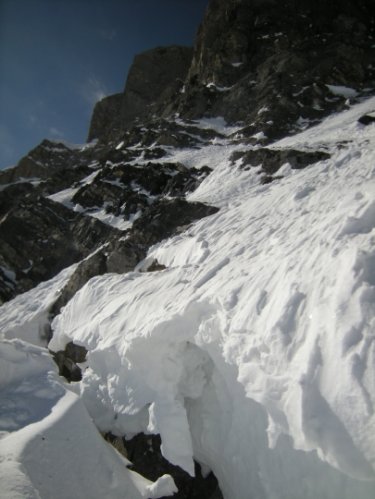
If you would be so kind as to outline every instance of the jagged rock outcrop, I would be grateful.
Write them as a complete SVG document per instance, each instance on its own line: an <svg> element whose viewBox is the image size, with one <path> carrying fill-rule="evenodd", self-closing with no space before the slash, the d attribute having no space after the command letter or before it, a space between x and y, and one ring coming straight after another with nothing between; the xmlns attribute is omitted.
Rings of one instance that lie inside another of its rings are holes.
<svg viewBox="0 0 375 499"><path fill-rule="evenodd" d="M206 205L198 202L192 203L180 198L174 199L164 199L155 203L149 208L145 212L143 216L135 221L132 230L132 237L137 241L149 246L175 234L182 232L194 221L213 214L217 212L218 208Z"/></svg>
<svg viewBox="0 0 375 499"><path fill-rule="evenodd" d="M278 137L295 127L306 125L307 121L316 122L333 110L341 110L349 96L327 85L352 87L355 91L350 96L367 92L375 83L375 74L371 62L374 56L375 27L371 21L372 1L366 0L358 4L344 0L328 2L259 0L212 0L199 31L192 61L184 92L180 98L179 111L182 116L192 118L205 114L222 116L230 122L242 121L250 126L246 131L247 136L261 131L270 139Z"/></svg>
<svg viewBox="0 0 375 499"><path fill-rule="evenodd" d="M315 2L290 0L279 2L275 0L211 0L197 36L192 59L190 50L179 47L149 51L136 57L129 74L125 92L107 98L96 105L88 137L105 140L130 127L137 116L145 122L151 119L155 112L164 117L172 117L177 111L184 119L195 119L204 116L222 116L229 122L243 122L245 135L250 136L262 132L267 140L272 140L286 133L315 123L334 110L341 110L347 104L348 98L352 100L368 93L375 85L375 70L372 64L374 56L375 25L371 22L372 0L364 0L358 5L346 0L334 0L328 3L321 0ZM347 92L340 87L350 87L352 91ZM176 69L172 71L170 61Z"/></svg>
<svg viewBox="0 0 375 499"><path fill-rule="evenodd" d="M8 184L28 179L37 182L44 181L53 177L56 189L59 190L64 188L88 174L88 170L87 166L90 162L92 158L92 152L90 148L85 148L81 150L72 149L61 143L48 140L44 140L24 157L23 157L15 167L0 171L0 184Z"/></svg>
<svg viewBox="0 0 375 499"><path fill-rule="evenodd" d="M289 164L292 169L301 169L323 160L329 159L331 156L323 151L300 151L292 149L279 149L257 148L258 149L243 151L236 151L231 157L232 164L239 161L241 168L246 169L253 167L260 167L257 174L261 174L261 183L269 183L275 180L283 177L275 175L284 164Z"/></svg>
<svg viewBox="0 0 375 499"><path fill-rule="evenodd" d="M123 136L120 144L112 142L72 148L66 145L45 140L10 170L4 171L0 178L1 191L0 202L0 301L4 302L52 277L64 268L76 262L81 262L49 312L52 319L67 302L91 277L107 272L129 272L146 256L149 246L174 233L197 219L215 212L216 208L184 201L185 194L194 190L211 171L208 167L188 168L184 164L155 160L166 155L165 143L169 141L176 147L193 147L221 136L211 130L200 130L193 126L161 121L149 129L137 125ZM112 217L118 222L128 222L129 228L120 230L95 218Z"/></svg>
<svg viewBox="0 0 375 499"><path fill-rule="evenodd" d="M129 72L124 92L105 98L96 105L91 122L88 140L99 138L108 138L117 130L123 130L133 125L135 120L141 121L162 110L164 114L171 114L173 107L173 102L182 86L189 68L192 56L192 49L188 47L172 46L153 49L136 56Z"/></svg>

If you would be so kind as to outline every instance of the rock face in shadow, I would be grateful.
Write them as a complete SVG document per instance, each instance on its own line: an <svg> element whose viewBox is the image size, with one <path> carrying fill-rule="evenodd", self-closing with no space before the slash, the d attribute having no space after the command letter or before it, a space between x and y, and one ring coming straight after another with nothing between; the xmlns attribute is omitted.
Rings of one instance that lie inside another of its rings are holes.
<svg viewBox="0 0 375 499"><path fill-rule="evenodd" d="M0 298L2 302L7 300L19 293L26 291L41 282L49 279L68 266L81 260L101 245L106 239L121 233L115 229L93 218L89 218L74 212L60 204L40 196L18 200L17 205L12 207L2 218L0 222L0 266L14 276L12 286L5 286L4 292L0 294Z"/></svg>
<svg viewBox="0 0 375 499"><path fill-rule="evenodd" d="M56 185L58 176L60 181L56 188L58 190L63 189L88 174L89 170L87 166L92 158L91 151L88 147L85 151L74 150L59 142L56 142L45 139L18 162L17 166L1 171L0 172L0 184L8 184L23 180L27 180L44 181L54 176Z"/></svg>
<svg viewBox="0 0 375 499"><path fill-rule="evenodd" d="M159 435L146 435L142 433L129 440L121 439L121 437L115 437L111 434L105 435L105 438L117 448L121 449L124 454L133 463L130 468L153 481L157 480L160 476L166 473L172 476L178 489L177 493L172 496L176 499L223 499L216 478L212 472L203 478L200 466L195 462L195 472L196 476L193 478L180 468L171 464L162 456L160 448L161 440Z"/></svg>
<svg viewBox="0 0 375 499"><path fill-rule="evenodd" d="M131 238L145 245L150 246L166 238L179 233L186 229L186 227L194 221L216 213L220 209L197 202L188 202L183 199L178 198L176 199L164 199L155 203L145 211L144 215L135 221L133 225Z"/></svg>
<svg viewBox="0 0 375 499"><path fill-rule="evenodd" d="M188 47L172 46L155 48L136 56L129 72L124 92L106 98L99 102L95 107L91 122L88 139L89 141L96 138L109 138L110 134L117 130L127 129L137 118L141 121L162 110L164 114L172 113L174 100L180 91L187 74L192 59L192 49Z"/></svg>
<svg viewBox="0 0 375 499"><path fill-rule="evenodd" d="M348 104L348 95L333 87L348 87L354 90L349 95L351 100L371 92L375 85L375 70L373 66L375 31L372 0L363 0L358 4L345 0L334 0L330 2L306 0L210 0L206 14L197 34L194 50L179 47L159 48L136 56L130 71L124 93L111 96L98 103L94 111L89 137L105 140L129 128L137 117L145 123L155 115L171 118L177 113L185 119L195 119L204 116L222 116L229 122L243 123L245 137L263 132L266 140L270 141L318 122L332 111L340 111Z"/></svg>
<svg viewBox="0 0 375 499"><path fill-rule="evenodd" d="M348 97L332 91L327 85L352 87L359 93L366 93L368 88L374 86L374 70L371 63L375 53L372 41L375 35L372 16L373 3L369 0L365 0L359 4L343 0L335 0L331 2L305 0L301 1L211 0L204 20L199 30L195 46L193 59L178 110L183 117L190 118L205 114L222 116L230 122L242 121L250 127L248 134L263 131L269 139L279 137L294 126L298 128L303 122L319 120L334 110L342 109Z"/></svg>

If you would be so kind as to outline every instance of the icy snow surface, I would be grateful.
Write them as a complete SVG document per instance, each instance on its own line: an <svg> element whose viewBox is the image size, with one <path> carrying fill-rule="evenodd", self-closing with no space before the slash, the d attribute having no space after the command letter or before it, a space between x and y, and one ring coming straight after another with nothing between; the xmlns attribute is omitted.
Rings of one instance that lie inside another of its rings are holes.
<svg viewBox="0 0 375 499"><path fill-rule="evenodd" d="M164 457L193 474L193 457L215 472L225 499L374 499L375 482L375 320L375 125L364 127L357 122L358 117L375 109L374 97L298 135L284 139L271 147L328 151L332 158L298 171L284 165L281 170L283 179L261 186L257 167L245 171L229 161L230 154L242 146L225 143L191 151L176 151L175 158L197 167L206 164L215 170L189 198L219 206L221 211L192 225L185 233L152 247L147 258L156 258L168 269L151 273L134 272L124 275L109 274L93 278L72 299L53 323L54 335L49 347L57 352L72 340L90 350L82 381L73 386L78 395L68 412L59 408L67 396L60 396L47 418L40 420L44 428L64 434L52 416L58 411L60 424L73 431L69 411L86 409L100 430L131 436L140 431L161 434ZM99 457L97 449L83 448L89 457L76 460L81 475L97 480L84 460ZM30 425L5 437L26 442L20 432L31 432L35 448L39 449L34 430ZM67 452L61 441L61 455L52 454L64 475ZM173 487L162 476L159 483L147 489L161 491L166 483L171 494ZM18 470L28 462L24 454L17 453ZM21 363L10 358L11 372L21 370ZM38 484L39 478L34 468L27 475ZM115 479L105 478L112 486L119 478L114 470ZM3 383L8 391L13 378ZM101 492L86 497L103 497Z"/></svg>

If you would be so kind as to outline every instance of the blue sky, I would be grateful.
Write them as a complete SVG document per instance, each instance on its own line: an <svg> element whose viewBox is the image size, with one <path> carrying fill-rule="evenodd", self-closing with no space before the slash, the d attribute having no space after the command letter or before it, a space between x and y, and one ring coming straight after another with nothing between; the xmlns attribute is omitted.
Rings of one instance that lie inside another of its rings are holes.
<svg viewBox="0 0 375 499"><path fill-rule="evenodd" d="M192 45L199 24L209 0L0 0L0 168L13 165L44 138L61 139L69 142L80 143L86 140L91 113L95 102L104 96L123 91L128 70L135 54L154 47L173 44Z"/></svg>

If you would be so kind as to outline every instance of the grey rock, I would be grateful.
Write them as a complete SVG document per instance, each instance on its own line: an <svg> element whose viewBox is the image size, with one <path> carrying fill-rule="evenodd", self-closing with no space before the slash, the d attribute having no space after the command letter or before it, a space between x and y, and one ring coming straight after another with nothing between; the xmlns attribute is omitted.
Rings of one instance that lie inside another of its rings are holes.
<svg viewBox="0 0 375 499"><path fill-rule="evenodd" d="M258 149L245 151L239 151L232 154L231 159L232 163L241 160L241 167L244 168L262 166L262 173L271 176L275 174L283 164L289 163L293 169L301 169L306 167L319 161L325 160L330 158L329 154L322 151L303 151L291 149L275 149L262 148Z"/></svg>
<svg viewBox="0 0 375 499"><path fill-rule="evenodd" d="M124 93L109 97L96 104L88 138L97 137L104 141L111 140L132 127L137 119L144 123L150 123L155 115L170 119L177 113L185 119L195 119L204 116L222 116L230 123L244 122L244 134L254 134L262 130L270 141L297 130L302 119L305 127L318 122L329 113L345 108L345 98L331 94L325 84L342 85L355 88L362 95L367 95L370 89L375 87L375 71L372 66L374 49L369 40L374 39L375 30L372 0L363 0L358 5L348 0L334 0L330 2L305 0L286 0L282 2L274 0L211 0L197 36L193 54L190 49L175 47L156 49L137 56L130 71ZM180 147L179 138L168 132L159 136L159 145Z"/></svg>
<svg viewBox="0 0 375 499"><path fill-rule="evenodd" d="M358 121L359 123L366 126L370 124L371 124L375 123L375 116L370 114L366 114L362 116L358 119Z"/></svg>
<svg viewBox="0 0 375 499"><path fill-rule="evenodd" d="M59 368L59 374L64 377L70 382L76 382L82 380L82 374L80 366L77 364L82 363L86 360L87 350L82 346L77 345L70 341L66 346L64 350L55 353L51 352L56 363Z"/></svg>
<svg viewBox="0 0 375 499"><path fill-rule="evenodd" d="M160 448L161 440L159 435L146 435L142 433L129 440L123 439L123 443L127 457L133 464L129 467L152 481L157 480L160 476L166 473L172 476L178 489L177 493L172 496L176 499L223 499L216 477L211 471L207 477L203 478L199 464L195 462L195 476L194 478L177 466L172 465L162 456ZM112 435L106 437L110 441L116 441Z"/></svg>
<svg viewBox="0 0 375 499"><path fill-rule="evenodd" d="M96 104L92 118L88 137L89 141L96 138L107 139L117 130L123 130L133 125L136 119L143 121L151 117L155 113L162 113L172 114L173 99L178 94L188 71L192 56L192 49L188 47L171 46L169 47L159 47L140 54L136 56L129 72L124 92L106 98Z"/></svg>
<svg viewBox="0 0 375 499"><path fill-rule="evenodd" d="M88 138L89 142L100 137L101 139L108 138L111 132L121 130L124 128L122 118L122 110L124 97L122 93L118 93L104 98L96 103L91 120Z"/></svg>
<svg viewBox="0 0 375 499"><path fill-rule="evenodd" d="M141 244L130 237L126 239L122 238L113 243L107 253L107 272L124 273L134 270L135 266L146 256L147 252L148 246Z"/></svg>
<svg viewBox="0 0 375 499"><path fill-rule="evenodd" d="M98 251L81 262L62 290L59 297L50 309L50 317L51 319L59 313L62 307L66 305L68 302L75 294L80 289L88 282L88 280L97 275L101 275L107 272L106 257L103 251Z"/></svg>
<svg viewBox="0 0 375 499"><path fill-rule="evenodd" d="M296 129L296 125L301 118L313 124L334 110L342 110L345 104L345 98L331 95L324 84L343 85L355 88L364 95L369 87L374 87L374 72L370 67L375 51L367 41L374 33L372 0L365 0L359 5L343 0L328 2L296 1L212 0L200 28L194 50L194 55L185 86L185 92L180 98L178 108L180 115L186 118L195 118L200 115L222 116L229 122L243 122L252 126L247 130L251 135L262 130L271 141Z"/></svg>
<svg viewBox="0 0 375 499"><path fill-rule="evenodd" d="M187 202L185 199L179 198L173 199L163 199L156 202L149 207L142 216L135 221L131 233L131 238L138 243L150 246L166 238L184 231L192 222L207 216L215 214L219 209L215 207L196 202Z"/></svg>

